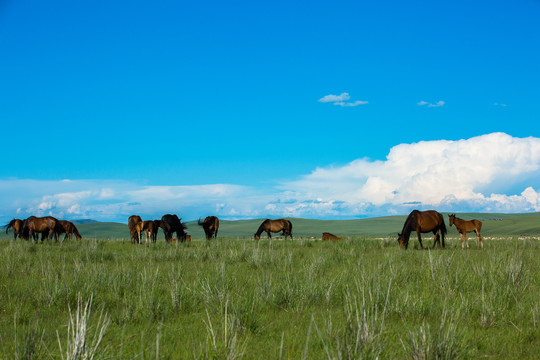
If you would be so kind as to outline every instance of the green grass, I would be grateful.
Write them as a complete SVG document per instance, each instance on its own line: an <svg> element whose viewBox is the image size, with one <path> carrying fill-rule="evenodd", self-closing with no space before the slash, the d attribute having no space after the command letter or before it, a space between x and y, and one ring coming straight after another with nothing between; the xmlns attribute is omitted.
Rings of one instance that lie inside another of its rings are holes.
<svg viewBox="0 0 540 360"><path fill-rule="evenodd" d="M161 241L149 247L129 244L127 240L86 239L80 242L34 244L26 241L0 241L0 359L69 358L170 359L186 358L209 359L235 358L306 359L380 358L387 359L455 359L499 358L512 359L537 358L540 348L540 240L534 237L520 238L516 236L486 239L484 250L478 250L474 241L469 251L463 251L455 236L450 238L447 249L437 251L399 250L394 237L380 238L361 236L335 244L306 238L293 241L224 238L209 242L198 238L188 244L168 245Z"/></svg>

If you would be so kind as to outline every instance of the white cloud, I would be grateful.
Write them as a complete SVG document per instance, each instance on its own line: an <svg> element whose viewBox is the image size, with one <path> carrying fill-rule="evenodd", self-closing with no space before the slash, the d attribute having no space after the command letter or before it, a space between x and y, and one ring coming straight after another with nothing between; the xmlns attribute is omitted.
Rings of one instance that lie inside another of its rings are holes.
<svg viewBox="0 0 540 360"><path fill-rule="evenodd" d="M368 104L368 101L363 101L359 100L352 102L345 102L350 99L350 97L349 93L344 92L339 95L334 95L330 94L323 97L318 100L319 102L324 103L332 103L337 106L347 107L351 107L363 105Z"/></svg>
<svg viewBox="0 0 540 360"><path fill-rule="evenodd" d="M188 220L211 214L230 219L257 217L288 216L320 218L336 218L404 214L414 208L433 208L441 211L516 212L540 211L540 137L516 138L503 133L494 133L457 141L439 140L397 145L391 148L385 160L358 159L342 166L320 167L292 182L282 183L275 187L261 188L228 184L218 184L183 186L144 186L123 181L82 180L60 181L16 180L0 180L0 219L6 221L14 217L53 215L62 218L91 218L104 221L126 221L131 214L139 214L144 218L158 218L167 213L176 213Z"/></svg>
<svg viewBox="0 0 540 360"><path fill-rule="evenodd" d="M435 103L433 103L427 102L422 100L417 103L418 106L426 106L427 104L427 107L441 107L445 105L445 101L442 101L442 100Z"/></svg>
<svg viewBox="0 0 540 360"><path fill-rule="evenodd" d="M333 102L331 103L337 102L341 102L346 101L350 99L350 97L348 93L343 93L339 95L334 95L330 94L325 96L318 100L318 101L322 103L326 103Z"/></svg>

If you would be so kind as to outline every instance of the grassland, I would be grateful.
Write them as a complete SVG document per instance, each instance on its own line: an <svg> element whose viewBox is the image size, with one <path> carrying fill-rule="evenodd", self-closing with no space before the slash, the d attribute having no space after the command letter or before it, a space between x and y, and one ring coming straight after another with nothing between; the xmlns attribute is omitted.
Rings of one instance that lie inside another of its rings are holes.
<svg viewBox="0 0 540 360"><path fill-rule="evenodd" d="M540 352L540 240L535 237L510 236L499 238L487 236L484 250L478 250L474 241L469 251L463 251L455 236L450 239L446 250L399 250L393 237L352 236L336 244L305 237L294 241L223 238L209 242L199 238L188 244L168 245L161 241L151 246L131 245L126 241L90 238L77 242L35 244L23 241L0 240L0 359L37 358L69 359L80 358L143 359L236 359L347 359L364 358L401 359L475 359L479 358L534 359Z"/></svg>
<svg viewBox="0 0 540 360"><path fill-rule="evenodd" d="M149 247L129 245L126 225L117 223L94 223L78 225L84 239L80 242L34 244L22 240L13 241L4 234L0 237L0 359L54 358L169 359L187 358L202 359L243 358L298 359L411 358L416 359L537 358L540 351L539 311L540 307L540 214L458 214L464 219L476 218L484 221L485 249L477 250L475 237L471 235L471 250L462 252L455 228L450 228L447 250L424 251L412 249L404 252L397 248L395 233L400 232L405 216L342 221L293 219L295 241L285 241L278 239L255 242L250 238L262 220L222 221L219 240L207 242L195 222L188 223L194 242L187 244L167 245L161 240ZM338 244L321 242L319 237L324 230L346 237ZM425 244L431 244L432 236L426 236Z"/></svg>

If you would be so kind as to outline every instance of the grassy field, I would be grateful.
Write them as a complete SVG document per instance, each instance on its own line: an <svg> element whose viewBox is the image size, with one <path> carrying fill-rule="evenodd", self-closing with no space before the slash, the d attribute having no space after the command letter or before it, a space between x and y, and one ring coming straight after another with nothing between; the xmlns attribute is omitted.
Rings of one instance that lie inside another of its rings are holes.
<svg viewBox="0 0 540 360"><path fill-rule="evenodd" d="M399 250L394 237L354 236L335 244L307 238L291 241L224 238L209 242L199 238L188 244L168 245L161 241L149 247L103 238L87 238L80 242L34 244L26 241L0 241L0 359L54 358L169 359L191 358L198 359L352 359L361 358L404 359L476 359L480 358L533 359L540 353L540 240L536 237L496 237L486 235L484 250L478 250L474 240L469 251L463 251L455 236L450 238L446 250Z"/></svg>

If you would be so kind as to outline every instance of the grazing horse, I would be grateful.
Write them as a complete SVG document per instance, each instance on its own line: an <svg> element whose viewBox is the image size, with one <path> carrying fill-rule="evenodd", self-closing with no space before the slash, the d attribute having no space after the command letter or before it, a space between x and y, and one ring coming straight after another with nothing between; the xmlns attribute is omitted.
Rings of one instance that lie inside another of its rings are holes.
<svg viewBox="0 0 540 360"><path fill-rule="evenodd" d="M149 220L143 222L143 229L145 233L146 237L146 243L147 245L150 241L153 243L155 243L157 239L158 229L159 231L159 225L157 225L155 220Z"/></svg>
<svg viewBox="0 0 540 360"><path fill-rule="evenodd" d="M130 233L131 239L131 243L134 244L140 244L141 242L141 233L143 229L143 222L141 217L137 215L133 215L128 218L128 226Z"/></svg>
<svg viewBox="0 0 540 360"><path fill-rule="evenodd" d="M407 249L411 232L416 231L421 248L423 249L423 246L421 237L421 233L425 233L432 232L435 236L433 245L433 249L437 243L441 248L441 243L440 238L442 238L442 248L446 247L444 238L447 231L442 215L436 211L433 210L423 211L414 210L408 215L401 233L398 233L398 242L401 248Z"/></svg>
<svg viewBox="0 0 540 360"><path fill-rule="evenodd" d="M186 237L187 235L185 231L187 228L187 226L181 222L177 215L166 214L162 217L161 222L161 227L164 231L165 239L168 244L172 238L172 234L176 231L177 239L181 242L186 241Z"/></svg>
<svg viewBox="0 0 540 360"><path fill-rule="evenodd" d="M62 226L66 234L64 238L64 242L67 239L71 240L74 234L76 238L79 242L82 238L82 237L78 231L78 230L75 225L71 222L66 220L59 220L59 222Z"/></svg>
<svg viewBox="0 0 540 360"><path fill-rule="evenodd" d="M479 246L483 249L483 239L480 233L482 226L482 222L476 219L470 220L463 220L455 216L455 214L449 215L449 220L450 226L455 225L460 235L460 239L462 243L462 249L464 249L464 239L467 249L469 248L467 237L467 232L475 232L477 236Z"/></svg>
<svg viewBox="0 0 540 360"><path fill-rule="evenodd" d="M22 228L23 224L23 220L17 219L13 219L9 224L5 225L6 230L6 234L8 234L9 227L13 229L14 239L15 240L16 240L18 236L21 237Z"/></svg>
<svg viewBox="0 0 540 360"><path fill-rule="evenodd" d="M202 226L204 230L206 237L207 240L218 238L217 237L219 226L219 219L215 216L207 216L204 221L198 220L198 225Z"/></svg>
<svg viewBox="0 0 540 360"><path fill-rule="evenodd" d="M327 232L323 232L322 237L322 241L324 241L329 240L333 242L337 242L342 239L342 238Z"/></svg>
<svg viewBox="0 0 540 360"><path fill-rule="evenodd" d="M283 219L275 219L277 220L266 219L260 226L257 231L254 235L254 240L259 240L262 232L266 232L269 238L271 238L271 232L275 232L284 231L281 233L285 236L285 240L289 235L293 241L292 230L292 224L289 220Z"/></svg>
<svg viewBox="0 0 540 360"><path fill-rule="evenodd" d="M62 226L57 219L51 216L39 217L31 216L24 221L22 230L23 238L28 238L32 237L35 242L37 242L39 234L41 233L42 237L41 241L43 242L45 237L51 240L54 235L56 241L58 241L58 234L65 232Z"/></svg>

